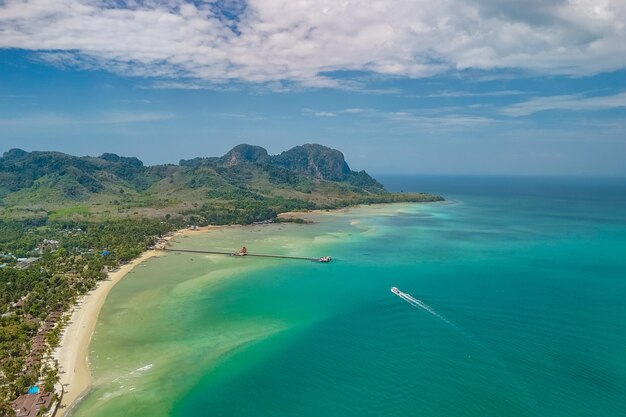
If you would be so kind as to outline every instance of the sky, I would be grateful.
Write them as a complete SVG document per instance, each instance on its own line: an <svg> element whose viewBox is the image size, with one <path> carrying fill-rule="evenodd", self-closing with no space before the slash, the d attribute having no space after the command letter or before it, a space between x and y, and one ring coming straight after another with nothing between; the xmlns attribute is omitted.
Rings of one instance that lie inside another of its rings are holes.
<svg viewBox="0 0 626 417"><path fill-rule="evenodd" d="M79 155L97 155L107 152L139 157L147 164L170 163L199 156L220 156L239 142L261 145L274 154L303 143L318 143L341 150L352 168L376 174L460 174L626 176L626 0L215 0L211 1L153 0L0 0L0 153L15 147L27 150L54 150Z"/></svg>

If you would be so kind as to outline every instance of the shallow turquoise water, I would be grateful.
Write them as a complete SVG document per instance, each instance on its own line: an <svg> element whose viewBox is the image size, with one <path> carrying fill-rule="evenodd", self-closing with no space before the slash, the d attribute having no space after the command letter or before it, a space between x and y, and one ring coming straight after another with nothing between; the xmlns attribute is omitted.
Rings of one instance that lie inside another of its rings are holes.
<svg viewBox="0 0 626 417"><path fill-rule="evenodd" d="M626 183L615 180L592 180L424 177L384 179L391 189L438 191L450 200L444 203L377 206L312 216L317 224L235 228L179 240L179 247L235 248L245 243L251 251L319 256L329 254L337 260L328 265L305 262L207 256L170 255L144 263L112 290L98 324L90 356L97 383L72 416L545 416L624 416L626 407ZM411 306L388 290L393 285L430 306L440 317Z"/></svg>

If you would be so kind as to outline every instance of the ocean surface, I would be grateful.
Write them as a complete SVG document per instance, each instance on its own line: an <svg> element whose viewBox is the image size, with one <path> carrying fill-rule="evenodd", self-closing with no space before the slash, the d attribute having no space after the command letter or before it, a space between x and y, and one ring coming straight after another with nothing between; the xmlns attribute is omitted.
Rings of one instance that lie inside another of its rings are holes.
<svg viewBox="0 0 626 417"><path fill-rule="evenodd" d="M296 416L300 417L357 416L483 417L488 416L626 416L626 180L606 179L471 177L390 177L380 179L393 191L427 191L444 195L446 203L382 205L311 215L314 225L295 224L234 227L177 239L176 248L234 250L245 244L250 252L333 257L332 263L207 255L171 254L142 263L112 290L100 316L89 355L95 379L94 387L71 413L71 417L128 416ZM389 292L393 285L423 303L423 308Z"/></svg>

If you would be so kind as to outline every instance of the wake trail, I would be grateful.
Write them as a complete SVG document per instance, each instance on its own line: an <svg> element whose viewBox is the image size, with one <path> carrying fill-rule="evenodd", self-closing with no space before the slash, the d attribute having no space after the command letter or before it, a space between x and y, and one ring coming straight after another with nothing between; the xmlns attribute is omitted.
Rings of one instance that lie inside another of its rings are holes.
<svg viewBox="0 0 626 417"><path fill-rule="evenodd" d="M454 327L459 328L455 324L437 312L431 307L422 301L413 297L409 294L405 293L401 291L395 287L391 287L391 292L398 296L402 299L407 302L413 306L422 310L438 318L448 324Z"/></svg>
<svg viewBox="0 0 626 417"><path fill-rule="evenodd" d="M414 307L426 312L439 319L453 328L475 344L486 350L491 350L478 341L470 334L456 324L439 313L431 307L422 301L410 295L399 290L395 287L392 287L391 292L393 293Z"/></svg>
<svg viewBox="0 0 626 417"><path fill-rule="evenodd" d="M399 294L399 296L410 304L425 311L434 316L438 318L448 324L454 327L458 327L449 320L437 312L431 307L426 304L420 300L417 299L406 293Z"/></svg>
<svg viewBox="0 0 626 417"><path fill-rule="evenodd" d="M422 301L410 295L399 290L395 287L392 287L390 291L412 306L428 313L444 322L453 328L463 336L482 352L488 356L484 357L494 361L501 370L513 378L517 378L517 374L511 372L506 362L502 359L498 353L464 329L442 315L436 311L431 307Z"/></svg>

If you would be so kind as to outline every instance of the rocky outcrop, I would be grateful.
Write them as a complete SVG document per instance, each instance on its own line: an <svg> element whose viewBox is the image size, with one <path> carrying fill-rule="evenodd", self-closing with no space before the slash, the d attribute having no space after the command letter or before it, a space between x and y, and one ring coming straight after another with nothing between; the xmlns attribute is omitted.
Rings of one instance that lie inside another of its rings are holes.
<svg viewBox="0 0 626 417"><path fill-rule="evenodd" d="M268 151L259 146L245 144L241 144L236 146L224 155L220 160L225 166L231 166L246 162L254 163L266 161L268 157Z"/></svg>
<svg viewBox="0 0 626 417"><path fill-rule="evenodd" d="M343 181L347 179L351 172L350 168L346 162L343 154L339 151L322 145L314 144L304 144L306 145L297 146L276 156L272 157L272 163L290 170L320 179L336 181Z"/></svg>

